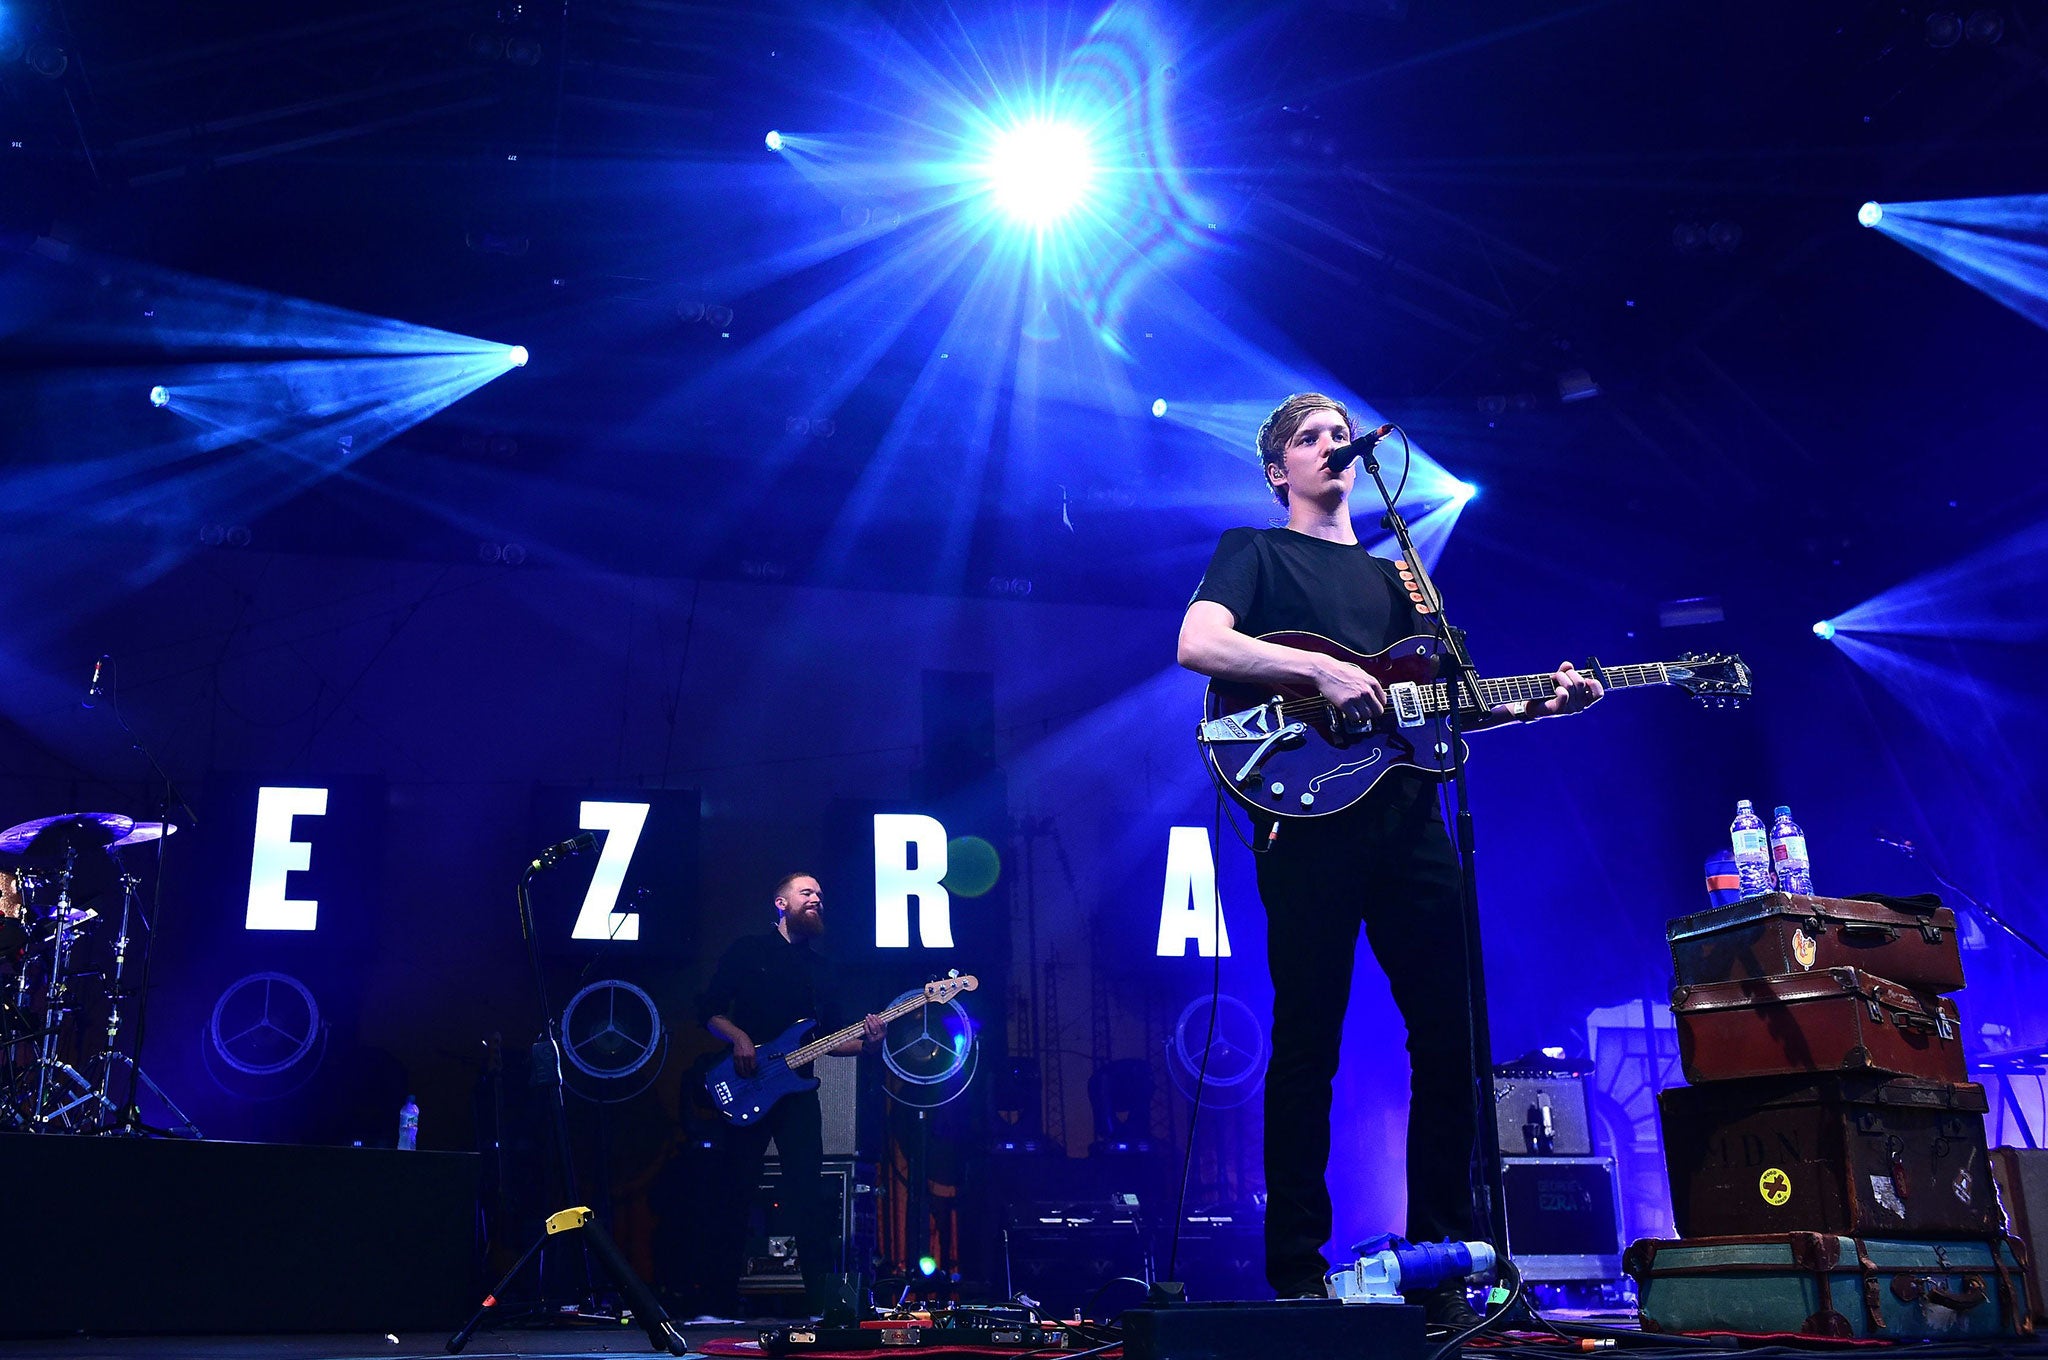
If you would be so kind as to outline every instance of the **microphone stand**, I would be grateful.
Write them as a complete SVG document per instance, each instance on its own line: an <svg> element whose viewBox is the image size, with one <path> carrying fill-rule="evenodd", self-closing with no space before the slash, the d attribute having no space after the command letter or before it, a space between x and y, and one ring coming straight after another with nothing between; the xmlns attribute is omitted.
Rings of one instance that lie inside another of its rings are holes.
<svg viewBox="0 0 2048 1360"><path fill-rule="evenodd" d="M1465 646L1465 635L1447 622L1441 597L1416 548L1408 526L1384 480L1375 449L1369 445L1357 460L1370 476L1386 508L1382 523L1392 532L1428 612L1425 617L1437 635L1450 661L1452 702L1448 705L1450 770L1455 794L1456 843L1459 865L1471 1040L1472 1083L1471 1096L1483 1189L1478 1207L1487 1238L1503 1262L1508 1258L1504 1200L1504 1172L1496 1123L1489 1017L1485 982L1472 817L1466 771L1465 711L1458 692L1470 694L1476 713L1481 700L1480 678Z"/></svg>
<svg viewBox="0 0 2048 1360"><path fill-rule="evenodd" d="M113 1125L100 1131L120 1136L182 1136L200 1140L202 1132L145 1072L141 1062L146 1033L151 970L158 928L163 916L163 890L168 841L174 829L169 823L173 811L182 811L187 829L196 829L200 818L156 756L129 725L120 709L118 663L109 667L107 688L114 717L134 750L142 754L164 789L161 816L164 826L156 844L157 860L150 915L143 922L145 929L141 950L140 982L135 995L133 1052L124 1059L131 1070L127 1093ZM182 1127L175 1131L148 1126L140 1117L139 1092L145 1084L154 1091L172 1115L182 1121ZM122 933L126 935L128 900L124 900ZM113 1004L118 1006L123 998L115 997Z"/></svg>
<svg viewBox="0 0 2048 1360"><path fill-rule="evenodd" d="M502 1305L503 1296L531 1260L541 1256L551 1238L575 1231L587 1253L583 1258L587 1293L591 1288L589 1261L593 1255L619 1293L630 1305L634 1319L646 1334L653 1350L681 1356L690 1350L682 1332L628 1262L593 1211L586 1205L571 1205L548 1214L541 1233L485 1297L467 1323L443 1345L449 1355L460 1353L480 1326ZM562 1062L564 1046L559 1020L550 1000L530 895L532 880L562 859L595 843L580 836L542 853L527 866L516 887L518 916L544 1024L541 1040L533 1048L533 1061L541 1065L538 1084L546 1088L562 1201L574 1201L577 1190L566 1108Z"/></svg>

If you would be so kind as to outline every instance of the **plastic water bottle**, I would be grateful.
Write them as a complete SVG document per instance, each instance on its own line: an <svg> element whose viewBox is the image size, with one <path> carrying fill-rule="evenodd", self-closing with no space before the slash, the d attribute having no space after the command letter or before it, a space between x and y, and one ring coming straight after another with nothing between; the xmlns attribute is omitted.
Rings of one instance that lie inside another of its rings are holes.
<svg viewBox="0 0 2048 1360"><path fill-rule="evenodd" d="M1789 807L1781 805L1774 808L1774 818L1769 834L1772 866L1782 891L1802 895L1811 895L1813 890L1806 839L1802 830L1792 818Z"/></svg>
<svg viewBox="0 0 2048 1360"><path fill-rule="evenodd" d="M397 1145L398 1150L416 1150L420 1111L415 1097L409 1096L407 1102L401 1107Z"/></svg>
<svg viewBox="0 0 2048 1360"><path fill-rule="evenodd" d="M1751 799L1738 801L1737 815L1731 825L1731 841L1742 897L1747 898L1770 892L1774 887L1765 827L1755 811Z"/></svg>

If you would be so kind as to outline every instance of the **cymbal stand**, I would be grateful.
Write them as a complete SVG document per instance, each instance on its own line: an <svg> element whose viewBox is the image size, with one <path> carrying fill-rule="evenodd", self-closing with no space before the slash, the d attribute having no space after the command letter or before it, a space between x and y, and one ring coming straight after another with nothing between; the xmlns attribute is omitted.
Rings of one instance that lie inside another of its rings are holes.
<svg viewBox="0 0 2048 1360"><path fill-rule="evenodd" d="M49 973L45 981L44 1029L37 1064L37 1090L30 1126L47 1129L94 1095L92 1083L61 1057L59 1050L63 1029L72 1012L66 973L79 922L72 920L70 891L76 868L76 849L66 846L64 867L57 876L58 888L55 911L56 932L52 942ZM63 1093L52 1091L53 1076L62 1076L79 1094L53 1110L49 1102Z"/></svg>
<svg viewBox="0 0 2048 1360"><path fill-rule="evenodd" d="M154 1134L200 1138L204 1135L160 1085L150 1078L137 1059L121 1049L122 1003L131 996L126 981L132 922L138 917L146 932L152 925L137 899L140 879L124 867L119 880L123 892L121 916L116 936L113 973L108 993L109 1005L103 1050L88 1061L87 1068L99 1067L99 1082L96 1095L101 1121L97 1132L131 1136ZM131 1089L146 1087L178 1121L176 1129L160 1129L141 1123L139 1118L123 1119L123 1107L112 1100L111 1089L116 1064L128 1068Z"/></svg>

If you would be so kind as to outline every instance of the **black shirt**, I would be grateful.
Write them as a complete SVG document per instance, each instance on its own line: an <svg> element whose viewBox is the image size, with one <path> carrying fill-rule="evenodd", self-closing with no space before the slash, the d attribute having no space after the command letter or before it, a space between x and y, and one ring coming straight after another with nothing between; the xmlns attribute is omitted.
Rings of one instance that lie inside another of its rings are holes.
<svg viewBox="0 0 2048 1360"><path fill-rule="evenodd" d="M706 1026L714 1015L725 1015L757 1045L768 1043L799 1019L820 1021L819 1033L831 1032L844 1024L830 960L817 953L809 939L785 940L778 929L738 938L726 951L698 1002L698 1020Z"/></svg>
<svg viewBox="0 0 2048 1360"><path fill-rule="evenodd" d="M1225 531L1194 599L1215 602L1230 610L1238 632L1256 637L1279 631L1311 632L1325 636L1357 652L1371 655L1406 637L1431 631L1416 611L1394 563L1371 555L1363 546L1334 543L1283 527L1260 530L1242 528Z"/></svg>

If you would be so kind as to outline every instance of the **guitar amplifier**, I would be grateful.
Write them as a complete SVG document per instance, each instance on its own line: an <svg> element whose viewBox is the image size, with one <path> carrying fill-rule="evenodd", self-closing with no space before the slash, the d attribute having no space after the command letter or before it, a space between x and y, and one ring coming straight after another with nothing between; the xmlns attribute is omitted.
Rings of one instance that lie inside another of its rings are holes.
<svg viewBox="0 0 2048 1360"><path fill-rule="evenodd" d="M872 1158L880 1143L876 1094L862 1083L865 1075L858 1055L824 1055L814 1062L811 1074L821 1082L817 1093L821 1109L823 1150L827 1158ZM772 1138L768 1146L769 1156L779 1155Z"/></svg>
<svg viewBox="0 0 2048 1360"><path fill-rule="evenodd" d="M1003 1236L1007 1290L1013 1299L1021 1292L1040 1302L1046 1316L1068 1317L1085 1305L1106 1282L1121 1276L1151 1281L1153 1266L1145 1227L1135 1195L1120 1195L1104 1201L1075 1204L1029 1204L1012 1206Z"/></svg>
<svg viewBox="0 0 2048 1360"><path fill-rule="evenodd" d="M1499 1148L1505 1157L1530 1155L1582 1157L1594 1154L1586 1074L1567 1066L1548 1067L1519 1063L1497 1067L1493 1084ZM1548 1146L1543 1146L1548 1126Z"/></svg>
<svg viewBox="0 0 2048 1360"><path fill-rule="evenodd" d="M803 1294L803 1283L793 1217L786 1201L786 1184L778 1158L768 1158L749 1207L740 1291L743 1296ZM837 1275L865 1271L877 1248L878 1165L849 1158L827 1156L822 1175L828 1189L833 1221L840 1239L840 1251L830 1270Z"/></svg>

